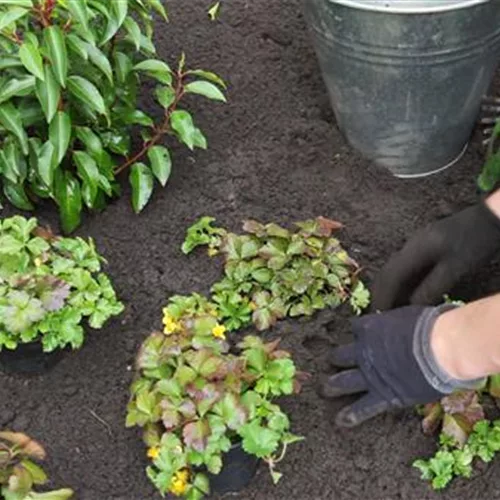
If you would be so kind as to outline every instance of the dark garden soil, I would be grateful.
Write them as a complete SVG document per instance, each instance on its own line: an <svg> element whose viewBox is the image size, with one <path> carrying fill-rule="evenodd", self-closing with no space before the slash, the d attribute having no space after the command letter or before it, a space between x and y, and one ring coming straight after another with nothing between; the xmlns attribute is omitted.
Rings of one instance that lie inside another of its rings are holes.
<svg viewBox="0 0 500 500"><path fill-rule="evenodd" d="M81 352L67 356L48 376L26 379L0 375L0 426L28 432L45 443L50 453L49 470L56 484L74 487L80 500L143 500L159 498L145 476L146 456L138 432L123 428L133 358L143 338L154 328L160 327L160 311L168 296L175 293L206 292L221 270L202 253L185 258L179 250L186 227L202 214L214 215L222 225L237 230L242 220L248 217L285 224L319 215L333 217L347 224L340 238L365 268L367 281L414 230L428 222L461 209L476 199L475 180L483 159L478 133L464 159L448 172L423 180L401 181L362 159L346 144L337 129L304 24L298 0L233 0L226 4L220 22L210 23L205 17L205 0L170 0L171 24L157 31L161 56L171 59L185 49L190 65L214 69L230 82L229 104L220 105L193 98L191 106L209 141L209 151L194 154L175 147L175 168L167 189L155 193L154 200L139 218L133 214L126 195L102 214L87 217L78 234L92 236L109 261L108 269L128 311L101 332L91 334ZM349 340L348 311L344 310L306 323L285 324L280 327L286 346L292 349L301 368L313 373L313 381L298 398L285 401L296 431L307 439L291 448L281 470L286 474L280 485L274 488L263 466L252 486L237 496L243 499L301 500L312 499L477 499L500 498L500 461L479 470L471 481L457 481L444 495L433 494L410 465L414 458L432 453L435 441L420 434L419 419L411 410L381 417L354 431L340 431L333 426L333 415L346 401L329 404L317 397L314 383L328 366L325 355L330 345ZM499 289L500 267L497 263L462 285L455 294L468 299ZM57 214L50 208L40 213L40 220L57 225ZM150 107L148 92L144 92L144 105Z"/></svg>

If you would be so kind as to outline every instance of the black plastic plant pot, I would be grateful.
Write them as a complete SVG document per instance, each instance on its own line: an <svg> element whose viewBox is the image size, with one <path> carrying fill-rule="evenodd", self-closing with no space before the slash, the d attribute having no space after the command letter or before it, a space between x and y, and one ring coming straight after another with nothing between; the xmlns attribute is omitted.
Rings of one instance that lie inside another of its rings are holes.
<svg viewBox="0 0 500 500"><path fill-rule="evenodd" d="M250 483L256 474L259 463L259 459L252 455L247 454L243 449L241 443L235 443L228 452L223 455L223 466L219 475L208 474L210 482L211 492L221 494L240 491Z"/></svg>
<svg viewBox="0 0 500 500"><path fill-rule="evenodd" d="M56 365L61 359L65 351L60 349L50 353L44 353L41 342L33 342L25 344L19 344L15 350L3 349L0 352L0 371L9 374L16 374L37 375L44 374Z"/></svg>

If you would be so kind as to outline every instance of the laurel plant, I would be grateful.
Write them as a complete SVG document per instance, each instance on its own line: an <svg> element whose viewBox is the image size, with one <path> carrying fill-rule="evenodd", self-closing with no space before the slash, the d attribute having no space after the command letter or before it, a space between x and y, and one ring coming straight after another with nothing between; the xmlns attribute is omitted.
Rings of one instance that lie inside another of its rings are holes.
<svg viewBox="0 0 500 500"><path fill-rule="evenodd" d="M132 203L135 211L140 213L149 201L156 182L165 187L170 175L172 162L170 151L163 143L164 136L173 136L190 149L207 147L206 139L189 112L182 108L183 98L189 94L199 94L217 101L225 101L223 81L213 73L197 69L187 70L184 54L174 69L158 57L153 37L155 13L166 22L168 13L160 0L0 0L0 186L6 200L20 209L32 210L41 199L51 199L58 205L63 229L69 233L79 225L83 209L103 210L110 199L121 194L117 176L127 173L132 187ZM160 121L139 108L138 98L146 79L155 82L154 97L162 112ZM142 144L133 151L131 136L142 137Z"/></svg>

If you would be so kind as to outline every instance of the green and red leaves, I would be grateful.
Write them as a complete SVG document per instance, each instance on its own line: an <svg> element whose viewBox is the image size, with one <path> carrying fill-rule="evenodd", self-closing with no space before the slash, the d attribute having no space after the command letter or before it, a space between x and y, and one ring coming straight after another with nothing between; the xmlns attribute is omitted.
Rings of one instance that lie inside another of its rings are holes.
<svg viewBox="0 0 500 500"><path fill-rule="evenodd" d="M190 423L186 425L183 429L183 436L185 445L189 447L198 452L202 452L206 449L208 441L210 434L210 426L206 420L199 420L199 421Z"/></svg>

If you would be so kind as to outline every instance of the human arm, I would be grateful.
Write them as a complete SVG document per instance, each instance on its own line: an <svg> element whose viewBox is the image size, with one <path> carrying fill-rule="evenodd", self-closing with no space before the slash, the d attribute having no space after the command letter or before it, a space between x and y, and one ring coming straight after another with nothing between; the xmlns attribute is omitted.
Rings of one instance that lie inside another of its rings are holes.
<svg viewBox="0 0 500 500"><path fill-rule="evenodd" d="M441 315L437 320L431 335L431 344L432 350L442 368L453 377L459 379L471 379L500 374L500 294L498 294L452 310Z"/></svg>
<svg viewBox="0 0 500 500"><path fill-rule="evenodd" d="M322 395L327 398L363 393L359 399L339 412L335 421L340 427L353 427L388 410L433 402L458 389L477 389L483 384L485 376L500 373L500 337L498 333L500 322L500 294L459 308L447 305L437 307L409 306L382 313L369 315L353 320L354 343L334 348L331 354L332 365L345 369L326 378L321 389Z"/></svg>

